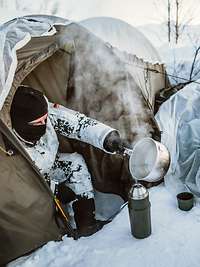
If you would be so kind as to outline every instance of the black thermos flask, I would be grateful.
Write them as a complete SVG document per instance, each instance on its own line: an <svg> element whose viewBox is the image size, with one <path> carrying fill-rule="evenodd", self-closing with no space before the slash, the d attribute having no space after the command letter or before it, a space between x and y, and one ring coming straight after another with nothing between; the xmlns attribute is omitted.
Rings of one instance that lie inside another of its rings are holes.
<svg viewBox="0 0 200 267"><path fill-rule="evenodd" d="M137 183L135 184L134 184L129 193L128 205L130 222L131 230L132 235L136 238L141 239L145 238L151 235L151 221L150 206L149 195L148 190L142 185L138 183Z"/></svg>

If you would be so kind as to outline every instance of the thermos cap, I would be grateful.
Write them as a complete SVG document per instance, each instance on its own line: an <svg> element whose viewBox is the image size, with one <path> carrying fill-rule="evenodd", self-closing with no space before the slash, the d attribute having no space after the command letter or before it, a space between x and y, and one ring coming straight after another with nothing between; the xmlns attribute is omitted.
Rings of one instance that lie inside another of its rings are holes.
<svg viewBox="0 0 200 267"><path fill-rule="evenodd" d="M134 184L130 191L129 196L132 199L136 200L145 199L147 196L148 198L148 193L147 189L141 184L138 183Z"/></svg>

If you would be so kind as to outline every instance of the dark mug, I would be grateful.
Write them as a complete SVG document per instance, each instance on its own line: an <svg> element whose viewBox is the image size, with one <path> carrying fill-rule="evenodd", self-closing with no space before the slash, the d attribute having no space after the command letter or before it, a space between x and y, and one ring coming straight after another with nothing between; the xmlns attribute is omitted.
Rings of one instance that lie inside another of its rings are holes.
<svg viewBox="0 0 200 267"><path fill-rule="evenodd" d="M191 210L194 204L194 195L192 193L188 192L181 192L183 193L179 193L177 196L178 205L179 209L184 210L182 211L187 211Z"/></svg>

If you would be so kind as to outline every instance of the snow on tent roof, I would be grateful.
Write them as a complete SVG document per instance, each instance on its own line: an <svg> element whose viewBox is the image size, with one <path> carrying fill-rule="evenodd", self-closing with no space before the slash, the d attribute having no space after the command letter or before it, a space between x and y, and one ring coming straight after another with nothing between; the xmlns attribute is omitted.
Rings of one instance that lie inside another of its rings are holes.
<svg viewBox="0 0 200 267"><path fill-rule="evenodd" d="M8 94L12 84L18 62L17 61L16 51L24 46L34 37L42 37L51 35L55 35L56 31L54 25L67 25L73 22L55 16L41 15L33 15L31 16L27 16L14 19L0 26L0 34L1 38L0 45L2 48L0 51L1 64L0 69L0 109L1 109ZM149 59L149 62L157 62L160 60L156 51L147 39L137 30L128 24L117 19L109 18L96 18L86 20L83 24L89 24L96 29L95 33L105 30L104 36L110 36L108 40L112 41L112 45L115 45L111 39L114 39L112 36L116 35L115 39L118 41L118 47L122 50L129 52L127 45L131 43L132 49L131 53L137 55L132 59L127 59L130 54L121 53L123 57L122 61L131 61L130 71L136 82L146 97L146 83L144 79L144 72L148 72L144 68L145 62L138 60L138 58ZM160 78L161 84L157 81L159 79L151 79L154 83L148 87L148 95L149 101L153 104L154 93L158 90L163 87L163 80L156 72L156 78ZM155 64L152 68L157 67L162 69L162 65ZM118 53L119 49L115 49L115 53ZM102 27L104 22L107 27ZM84 26L78 25L81 29ZM120 43L124 45L119 47Z"/></svg>
<svg viewBox="0 0 200 267"><path fill-rule="evenodd" d="M94 17L81 21L80 24L85 27L94 34L96 35L113 46L123 51L125 51L134 55L138 55L136 56L152 63L161 63L161 60L159 54L150 42L141 32L131 25L119 19L108 17Z"/></svg>
<svg viewBox="0 0 200 267"><path fill-rule="evenodd" d="M16 51L23 47L30 41L32 37L46 36L55 34L55 30L54 25L66 25L72 23L64 19L53 16L41 15L36 15L32 16L26 16L14 19L5 23L0 26L0 56L1 60L0 71L0 110L8 94L14 77L17 66L17 60Z"/></svg>

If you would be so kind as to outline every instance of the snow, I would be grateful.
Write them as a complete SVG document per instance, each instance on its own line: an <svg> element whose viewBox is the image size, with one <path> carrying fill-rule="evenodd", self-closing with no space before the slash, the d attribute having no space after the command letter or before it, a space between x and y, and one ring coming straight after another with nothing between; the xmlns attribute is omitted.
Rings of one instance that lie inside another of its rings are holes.
<svg viewBox="0 0 200 267"><path fill-rule="evenodd" d="M94 267L128 267L132 266L143 267L199 267L200 257L199 248L200 210L200 202L196 203L192 210L186 212L178 209L176 200L166 189L163 184L149 190L151 205L152 233L148 238L139 240L135 238L131 235L130 228L128 210L127 206L109 225L105 225L103 229L92 236L82 238L76 241L70 238L64 237L62 242L50 242L46 245L29 256L19 259L14 262L9 264L9 267L33 267L37 266L44 267L81 267L85 266Z"/></svg>
<svg viewBox="0 0 200 267"><path fill-rule="evenodd" d="M186 25L183 31L177 45L175 42L175 37L172 33L172 39L171 43L168 43L167 36L167 28L166 24L150 24L148 25L144 25L137 28L145 35L145 36L157 49L161 58L162 62L164 62L168 73L168 77L173 85L174 84L186 82L189 78L192 64L194 58L195 52L200 45L200 25ZM192 79L196 80L200 78L199 69L200 62L199 57L199 52L198 54Z"/></svg>
<svg viewBox="0 0 200 267"><path fill-rule="evenodd" d="M125 22L118 19L106 17L99 17L95 18L91 18L86 20L81 21L80 24L99 37L106 42L107 42L113 46L116 47L122 51L125 51L145 60L154 63L160 62L161 60L156 50L145 36L133 26Z"/></svg>
<svg viewBox="0 0 200 267"><path fill-rule="evenodd" d="M26 14L22 11L20 11L13 9L9 9L2 7L0 7L0 24L2 24L8 21L8 20L12 20L13 18L25 15Z"/></svg>
<svg viewBox="0 0 200 267"><path fill-rule="evenodd" d="M112 266L119 267L128 267L132 266L139 267L199 267L200 263L199 244L200 214L200 200L197 199L194 207L191 211L185 212L178 209L176 199L167 189L164 185L149 189L150 194L152 226L152 234L149 238L141 240L134 239L131 234L127 207L109 224L105 226L102 230L92 236L75 241L70 238L64 237L62 242L50 242L30 255L25 257L20 258L7 266L11 267L80 267L108 267ZM153 44L159 52L162 60L167 65L168 74L175 75L188 80L189 77L191 65L195 50L199 44L199 40L200 26L193 26L186 30L178 46L173 43L168 46L167 39L166 25L150 24L138 28ZM41 0L39 5L37 1L31 1L32 11L23 2L20 8L12 7L11 3L8 7L1 7L0 14L0 24L12 18L30 13L37 13L39 9L49 14L51 9L58 7L52 5L54 1L50 1L47 11L47 5L43 8ZM173 83L184 80L170 78ZM78 6L74 3L72 10ZM71 10L69 18L73 18ZM62 14L66 11L62 8ZM8 1L4 1L5 6ZM79 10L80 14L83 11Z"/></svg>

